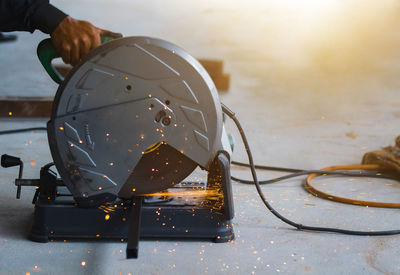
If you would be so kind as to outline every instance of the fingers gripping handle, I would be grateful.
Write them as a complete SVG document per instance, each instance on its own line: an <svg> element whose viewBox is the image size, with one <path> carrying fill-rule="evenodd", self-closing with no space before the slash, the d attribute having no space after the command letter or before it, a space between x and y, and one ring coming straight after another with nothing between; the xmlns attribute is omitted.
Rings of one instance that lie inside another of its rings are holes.
<svg viewBox="0 0 400 275"><path fill-rule="evenodd" d="M56 83L60 84L62 83L64 79L61 75L55 68L52 63L52 60L56 58L60 57L60 55L56 50L52 42L51 38L47 38L49 39L42 40L39 44L37 48L37 54L40 61L42 65L48 74ZM101 40L102 44L110 41L116 38L117 37L107 36L101 36Z"/></svg>

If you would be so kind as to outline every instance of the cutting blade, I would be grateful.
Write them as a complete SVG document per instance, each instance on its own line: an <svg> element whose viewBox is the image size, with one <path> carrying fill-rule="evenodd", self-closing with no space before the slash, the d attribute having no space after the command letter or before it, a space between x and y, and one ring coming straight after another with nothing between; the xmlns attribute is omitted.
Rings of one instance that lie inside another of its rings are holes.
<svg viewBox="0 0 400 275"><path fill-rule="evenodd" d="M166 189L180 182L189 176L197 166L197 164L180 152L166 144L162 143L160 146L148 153L144 154L132 173L131 178L135 185L134 190L127 190L127 188L122 188L120 192L120 197L131 197L131 195L138 193L143 194L156 192L160 190Z"/></svg>

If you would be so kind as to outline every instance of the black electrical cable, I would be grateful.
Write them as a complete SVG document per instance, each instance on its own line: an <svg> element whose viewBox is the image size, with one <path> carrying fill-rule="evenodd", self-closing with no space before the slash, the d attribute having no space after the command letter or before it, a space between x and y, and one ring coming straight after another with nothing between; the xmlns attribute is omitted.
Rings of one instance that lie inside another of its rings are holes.
<svg viewBox="0 0 400 275"><path fill-rule="evenodd" d="M363 173L357 172L336 171L314 170L302 170L299 172L293 173L279 177L268 180L259 181L259 184L270 184L274 183L288 179L305 175L313 174L313 173L317 174L330 175L337 175L357 177L364 177L383 178L388 179L399 180L398 176L392 175L388 175L380 173L374 172L361 172ZM238 178L231 176L231 179L240 183L247 184L254 184L254 180L247 180ZM264 169L267 170L269 169Z"/></svg>
<svg viewBox="0 0 400 275"><path fill-rule="evenodd" d="M292 221L283 216L271 206L269 202L266 199L261 189L261 187L258 181L256 170L253 159L249 144L240 123L233 112L227 107L221 103L222 108L223 112L231 118L234 122L239 131L247 153L252 176L253 178L253 182L255 185L258 193L265 206L269 209L270 212L282 221L300 230L331 232L344 234L351 235L374 236L393 235L400 234L400 230L374 231L375 232L349 230L343 229L323 227L319 227L303 225ZM327 171L321 172L323 173Z"/></svg>
<svg viewBox="0 0 400 275"><path fill-rule="evenodd" d="M301 172L305 170L289 168L277 167L267 166L259 165L255 165L256 170L257 169L260 169L272 171L290 172L294 173L299 172ZM235 165L247 167L251 168L250 167L250 165L246 163L236 162L238 161L232 161L231 163Z"/></svg>
<svg viewBox="0 0 400 275"><path fill-rule="evenodd" d="M34 127L30 128L26 128L18 129L8 130L0 131L0 135L12 134L25 132L34 131L47 131L47 128L45 127Z"/></svg>
<svg viewBox="0 0 400 275"><path fill-rule="evenodd" d="M256 169L272 171L291 172L291 174L269 180L259 181L259 184L269 184L281 181L287 179L304 175L314 174L313 173L325 175L340 175L344 176L365 177L382 178L396 180L397 182L400 178L396 175L379 172L369 172L361 171L357 172L339 171L315 170L304 170L291 168L277 167L268 166L260 165L255 165ZM254 181L237 178L231 176L232 179L240 183L247 184L254 184ZM238 166L250 167L249 164L236 161L232 161L231 163Z"/></svg>

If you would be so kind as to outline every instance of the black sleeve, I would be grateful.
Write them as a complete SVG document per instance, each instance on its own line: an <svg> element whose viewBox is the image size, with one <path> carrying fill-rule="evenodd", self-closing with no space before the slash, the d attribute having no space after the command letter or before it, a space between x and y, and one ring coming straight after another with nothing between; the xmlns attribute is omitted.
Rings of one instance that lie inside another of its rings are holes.
<svg viewBox="0 0 400 275"><path fill-rule="evenodd" d="M38 29L45 33L50 34L56 29L59 24L67 15L63 12L50 4L48 0L0 0L0 31L4 32L11 31L27 31L32 32L37 29Z"/></svg>

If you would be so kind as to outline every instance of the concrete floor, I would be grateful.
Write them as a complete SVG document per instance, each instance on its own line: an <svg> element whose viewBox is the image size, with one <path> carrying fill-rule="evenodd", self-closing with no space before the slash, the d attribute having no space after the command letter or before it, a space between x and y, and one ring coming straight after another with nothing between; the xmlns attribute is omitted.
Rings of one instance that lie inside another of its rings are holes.
<svg viewBox="0 0 400 275"><path fill-rule="evenodd" d="M315 3L307 10L287 1L217 1L190 2L153 0L144 2L123 0L107 1L84 0L52 1L76 18L84 18L99 26L129 35L145 35L163 38L181 46L196 57L219 58L226 62L225 71L232 74L232 87L228 93L221 95L221 100L236 112L246 131L256 162L260 164L308 169L315 169L333 165L359 163L364 152L390 144L399 133L400 111L400 65L398 22L397 9L390 0L361 6L360 0L342 6L320 7ZM278 220L265 209L252 186L233 183L235 210L234 224L236 240L225 244L216 244L205 241L145 240L140 242L140 256L138 260L125 260L125 244L117 242L53 242L46 244L33 243L26 239L34 208L30 203L34 190L23 189L21 200L16 200L13 182L17 169L1 169L0 195L0 274L233 274L268 274L272 273L305 274L400 274L400 262L396 259L400 251L400 236L362 237L323 233L299 232ZM358 230L383 230L400 228L398 210L350 206L323 200L310 196L302 188L303 177L263 187L266 196L281 213L298 222L309 225L336 227ZM36 45L45 35L36 32L32 34L19 33L18 43L0 44L0 96L53 96L58 88L41 68L35 54ZM391 202L399 202L400 186L394 181L370 179L332 178L314 181L321 189L348 197ZM0 152L20 156L26 163L25 178L38 178L40 167L51 160L45 132L34 133L0 136ZM0 130L45 125L47 119L26 119L8 118L0 120ZM227 128L236 138L234 160L247 161L246 156L233 123L227 122ZM245 168L232 167L234 176L249 178L251 174ZM259 178L264 179L282 175L275 172L259 172ZM355 12L362 7L363 13Z"/></svg>

